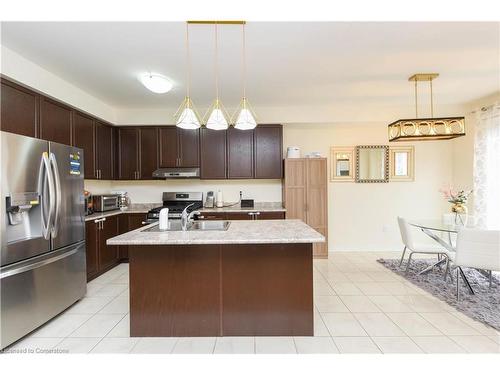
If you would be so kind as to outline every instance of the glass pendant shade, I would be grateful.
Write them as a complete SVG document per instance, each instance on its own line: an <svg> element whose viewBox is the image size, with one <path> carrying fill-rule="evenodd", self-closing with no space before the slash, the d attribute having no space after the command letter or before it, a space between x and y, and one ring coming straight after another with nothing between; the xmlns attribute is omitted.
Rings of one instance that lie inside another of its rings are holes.
<svg viewBox="0 0 500 375"><path fill-rule="evenodd" d="M199 121L193 109L186 107L182 112L179 117L178 122L177 120L176 126L183 129L197 129L201 126Z"/></svg>
<svg viewBox="0 0 500 375"><path fill-rule="evenodd" d="M187 129L198 129L201 125L197 114L193 107L193 103L189 97L186 97L176 114L176 126L180 128Z"/></svg>
<svg viewBox="0 0 500 375"><path fill-rule="evenodd" d="M249 130L254 129L257 125L255 118L251 110L247 105L245 97L242 101L241 109L233 126L237 129L244 130Z"/></svg>
<svg viewBox="0 0 500 375"><path fill-rule="evenodd" d="M228 127L228 122L221 109L216 107L215 107L211 113L206 123L206 127L209 129L216 130L226 130Z"/></svg>
<svg viewBox="0 0 500 375"><path fill-rule="evenodd" d="M211 107L208 111L207 115L209 114L208 118L205 123L205 125L208 129L217 130L225 130L229 127L229 123L227 119L226 112L222 104L219 99L216 99Z"/></svg>

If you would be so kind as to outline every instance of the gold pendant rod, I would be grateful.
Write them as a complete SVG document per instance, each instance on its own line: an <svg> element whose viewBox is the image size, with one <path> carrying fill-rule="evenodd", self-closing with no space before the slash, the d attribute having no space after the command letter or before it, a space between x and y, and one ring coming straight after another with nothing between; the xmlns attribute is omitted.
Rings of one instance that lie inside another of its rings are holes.
<svg viewBox="0 0 500 375"><path fill-rule="evenodd" d="M205 24L212 25L216 24L225 25L242 25L246 24L246 21L240 20L188 20L187 23L190 24Z"/></svg>
<svg viewBox="0 0 500 375"><path fill-rule="evenodd" d="M433 91L432 80L428 81L430 82L430 91L431 107L431 118L434 117L433 112Z"/></svg>
<svg viewBox="0 0 500 375"><path fill-rule="evenodd" d="M414 89L415 93L415 117L418 118L418 103L417 86L417 80L415 80L415 91Z"/></svg>

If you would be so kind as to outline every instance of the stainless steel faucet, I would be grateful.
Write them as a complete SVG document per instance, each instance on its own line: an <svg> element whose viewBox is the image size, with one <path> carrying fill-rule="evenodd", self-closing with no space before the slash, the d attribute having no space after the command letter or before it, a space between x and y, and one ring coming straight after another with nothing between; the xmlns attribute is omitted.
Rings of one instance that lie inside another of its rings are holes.
<svg viewBox="0 0 500 375"><path fill-rule="evenodd" d="M188 224L190 224L194 215L200 215L200 211L193 211L188 214L187 209L188 211L188 208L195 204L193 203L184 208L181 215L181 225L182 231L187 231L188 227Z"/></svg>

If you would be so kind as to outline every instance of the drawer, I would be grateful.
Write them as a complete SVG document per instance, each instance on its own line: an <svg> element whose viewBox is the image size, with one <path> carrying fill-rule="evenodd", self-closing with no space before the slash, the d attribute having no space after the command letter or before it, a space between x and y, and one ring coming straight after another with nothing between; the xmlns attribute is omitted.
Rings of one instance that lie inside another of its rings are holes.
<svg viewBox="0 0 500 375"><path fill-rule="evenodd" d="M203 220L226 220L226 213L220 212L201 212L201 215L198 216L198 219Z"/></svg>

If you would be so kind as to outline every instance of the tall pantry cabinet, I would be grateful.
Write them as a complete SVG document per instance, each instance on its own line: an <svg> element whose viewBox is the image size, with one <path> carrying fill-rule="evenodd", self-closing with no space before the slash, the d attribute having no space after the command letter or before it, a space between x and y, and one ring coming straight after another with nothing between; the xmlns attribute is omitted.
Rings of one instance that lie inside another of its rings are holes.
<svg viewBox="0 0 500 375"><path fill-rule="evenodd" d="M321 243L317 243L313 245L313 255L317 258L328 258L328 245L327 241L328 227L328 218L327 189L328 185L327 174L327 158L299 158L297 159L285 159L284 164L283 197L283 202L286 209L286 219L300 219L325 236L327 242Z"/></svg>

